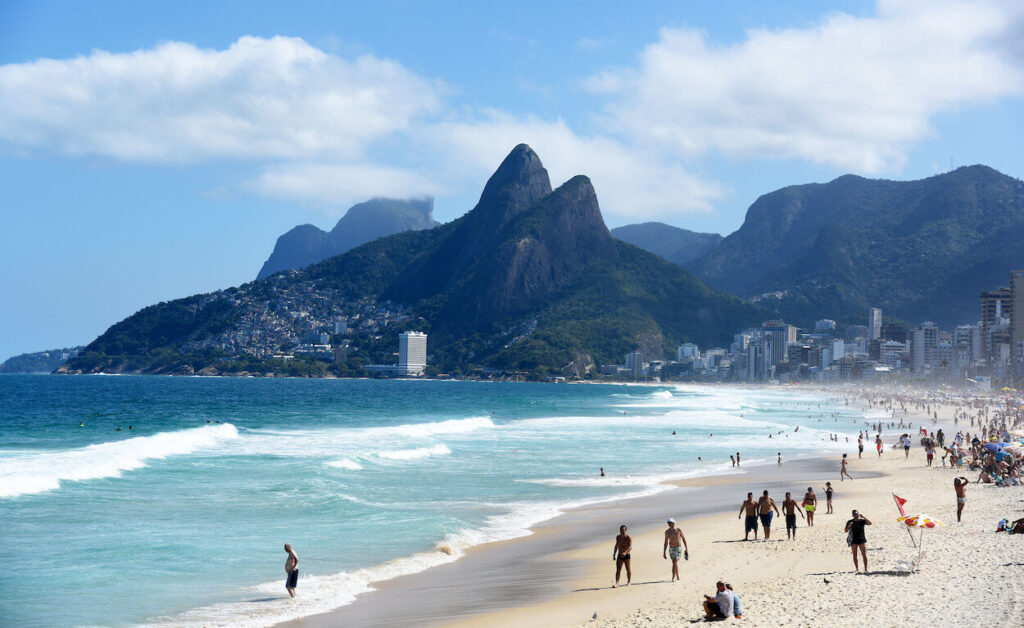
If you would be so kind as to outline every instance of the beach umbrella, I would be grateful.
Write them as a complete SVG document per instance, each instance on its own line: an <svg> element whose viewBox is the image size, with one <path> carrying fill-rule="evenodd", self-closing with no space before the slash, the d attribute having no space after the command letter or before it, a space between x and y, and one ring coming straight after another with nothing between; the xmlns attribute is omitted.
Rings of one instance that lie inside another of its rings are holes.
<svg viewBox="0 0 1024 628"><path fill-rule="evenodd" d="M899 517L898 521L909 528L920 528L921 531L919 536L918 545L919 552L915 565L919 563L921 555L921 550L923 538L923 529L930 528L946 527L946 524L925 514L916 514L907 516Z"/></svg>

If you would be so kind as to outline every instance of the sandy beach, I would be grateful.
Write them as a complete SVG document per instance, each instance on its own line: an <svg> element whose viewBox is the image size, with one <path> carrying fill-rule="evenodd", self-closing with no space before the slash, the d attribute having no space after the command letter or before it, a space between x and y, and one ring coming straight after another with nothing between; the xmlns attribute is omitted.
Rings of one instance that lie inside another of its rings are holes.
<svg viewBox="0 0 1024 628"><path fill-rule="evenodd" d="M882 458L867 444L862 460L857 458L855 438L850 445L850 469L855 481L839 481L839 458L800 460L674 483L676 487L658 495L579 509L538 527L531 537L473 548L461 561L391 581L339 611L283 624L291 628L318 628L335 625L448 625L472 628L487 626L674 626L702 619L700 603L719 578L729 582L742 602L744 618L730 621L752 626L893 625L913 622L978 621L979 599L988 624L1014 626L1024 624L1024 537L994 532L1000 518L1018 519L1024 504L1024 488L974 484L978 472L964 473L971 481L962 524L957 524L953 478L962 474L943 467L938 456L930 469L916 437L908 458L890 446L901 429L886 430ZM776 516L771 539L745 542L738 509L748 490L758 495L766 488L780 506L788 490L798 502L809 485L813 486L821 504L813 528L799 517L796 540L787 540L783 519ZM687 538L691 560L681 562L681 581L669 582L670 562L661 558L666 516L675 516ZM854 507L874 523L867 528L869 573L856 574L843 529ZM614 564L610 557L618 524L628 524L633 538L633 585L613 588ZM922 538L920 530L913 530L913 542L898 518L893 492L906 499L907 514L923 512L946 523L946 527L924 530L921 558L914 544ZM953 435L952 407L939 408L939 426ZM835 487L834 514L825 514L824 481ZM925 421L922 413L911 412L905 421Z"/></svg>

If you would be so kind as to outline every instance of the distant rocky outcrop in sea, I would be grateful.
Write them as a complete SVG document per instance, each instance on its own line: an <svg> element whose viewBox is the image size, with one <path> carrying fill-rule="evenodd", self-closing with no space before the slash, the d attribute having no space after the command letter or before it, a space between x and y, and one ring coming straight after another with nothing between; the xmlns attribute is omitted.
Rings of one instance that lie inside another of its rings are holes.
<svg viewBox="0 0 1024 628"><path fill-rule="evenodd" d="M348 251L355 247L378 238L409 230L429 229L439 224L432 219L433 198L401 200L397 199L375 198L351 207L330 232L309 224L297 226L278 238L273 251L257 275L258 280L283 270L298 269Z"/></svg>

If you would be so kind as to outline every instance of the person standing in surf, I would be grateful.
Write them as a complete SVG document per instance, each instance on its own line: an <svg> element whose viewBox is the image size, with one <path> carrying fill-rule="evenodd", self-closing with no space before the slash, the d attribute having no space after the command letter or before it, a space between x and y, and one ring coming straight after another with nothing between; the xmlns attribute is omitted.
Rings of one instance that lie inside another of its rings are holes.
<svg viewBox="0 0 1024 628"><path fill-rule="evenodd" d="M297 566L299 561L297 555L289 543L285 543L284 550L288 555L285 566L285 570L287 574L286 589L291 597L295 598L295 590L297 586L298 570Z"/></svg>
<svg viewBox="0 0 1024 628"><path fill-rule="evenodd" d="M621 525L619 529L619 533L616 538L613 550L613 559L616 563L615 580L613 588L618 587L622 568L625 567L627 578L627 587L631 582L631 556L632 542L631 538L627 533L627 526Z"/></svg>
<svg viewBox="0 0 1024 628"><path fill-rule="evenodd" d="M685 537L680 529L676 527L676 523L673 517L667 520L668 529L665 532L665 539L663 547L663 558L671 558L672 566L672 582L680 578L679 573L678 562L681 557L688 559L688 549Z"/></svg>

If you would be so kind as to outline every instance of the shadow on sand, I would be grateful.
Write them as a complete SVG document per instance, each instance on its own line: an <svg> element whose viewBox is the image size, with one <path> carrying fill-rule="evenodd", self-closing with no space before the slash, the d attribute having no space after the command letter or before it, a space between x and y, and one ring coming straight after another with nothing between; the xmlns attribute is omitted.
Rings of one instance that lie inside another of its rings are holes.
<svg viewBox="0 0 1024 628"><path fill-rule="evenodd" d="M617 587L608 586L606 587L601 587L583 588L574 590L571 592L582 592L593 591L610 590ZM631 583L628 587L632 587L646 585L664 583L671 582L668 580L659 580L655 581L649 581L645 582ZM617 588L627 588L628 585L621 585Z"/></svg>

